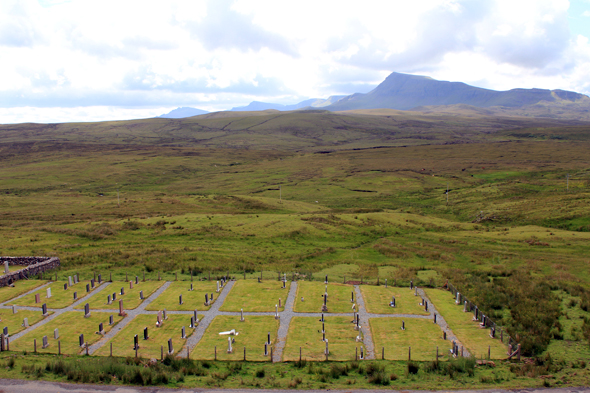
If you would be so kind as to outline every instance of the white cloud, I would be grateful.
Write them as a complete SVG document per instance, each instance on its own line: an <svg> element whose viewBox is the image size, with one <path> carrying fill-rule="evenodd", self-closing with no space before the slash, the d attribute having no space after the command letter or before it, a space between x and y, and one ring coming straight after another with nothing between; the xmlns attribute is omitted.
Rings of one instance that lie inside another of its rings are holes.
<svg viewBox="0 0 590 393"><path fill-rule="evenodd" d="M163 108L167 111L177 106L192 106L210 110L218 110L246 104L252 100L291 103L308 98L365 91L382 80L392 71L416 73L440 79L460 81L494 89L522 87L564 88L589 93L590 46L586 38L569 33L567 14L569 3L565 0L500 0L481 2L465 0L427 0L416 2L381 0L350 1L340 0L281 2L274 0L131 0L123 1L5 0L0 3L0 109L0 123L31 120L39 121L80 120L83 115L92 120L131 117Z"/></svg>

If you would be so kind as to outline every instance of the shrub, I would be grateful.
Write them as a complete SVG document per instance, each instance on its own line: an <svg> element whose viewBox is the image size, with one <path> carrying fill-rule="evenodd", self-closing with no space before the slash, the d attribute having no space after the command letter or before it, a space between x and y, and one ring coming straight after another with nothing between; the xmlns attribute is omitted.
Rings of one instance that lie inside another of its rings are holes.
<svg viewBox="0 0 590 393"><path fill-rule="evenodd" d="M409 361L407 365L407 370L409 374L417 374L419 370L419 367L417 363Z"/></svg>

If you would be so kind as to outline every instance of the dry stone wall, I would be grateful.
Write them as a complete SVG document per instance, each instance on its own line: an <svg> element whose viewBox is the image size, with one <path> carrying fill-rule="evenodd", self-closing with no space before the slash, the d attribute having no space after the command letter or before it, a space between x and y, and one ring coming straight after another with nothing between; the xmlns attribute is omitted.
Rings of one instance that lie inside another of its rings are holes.
<svg viewBox="0 0 590 393"><path fill-rule="evenodd" d="M3 269L6 261L8 261L9 266L24 266L20 271L11 272L0 277L0 287L2 287L10 285L16 281L22 279L27 279L35 276L42 272L56 268L60 266L60 260L56 257L0 257L0 269Z"/></svg>

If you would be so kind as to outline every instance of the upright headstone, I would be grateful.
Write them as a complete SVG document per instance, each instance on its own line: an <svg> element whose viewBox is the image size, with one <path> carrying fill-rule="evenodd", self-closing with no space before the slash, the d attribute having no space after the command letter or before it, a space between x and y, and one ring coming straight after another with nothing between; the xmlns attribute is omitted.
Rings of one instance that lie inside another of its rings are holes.
<svg viewBox="0 0 590 393"><path fill-rule="evenodd" d="M98 283L101 284L102 282L101 274L98 274Z"/></svg>
<svg viewBox="0 0 590 393"><path fill-rule="evenodd" d="M40 303L40 296L37 292L37 294L35 294L35 303Z"/></svg>
<svg viewBox="0 0 590 393"><path fill-rule="evenodd" d="M191 281L190 287L190 291L193 291L193 284Z"/></svg>
<svg viewBox="0 0 590 393"><path fill-rule="evenodd" d="M182 305L183 304L182 295L181 293L179 296L179 305Z"/></svg>
<svg viewBox="0 0 590 393"><path fill-rule="evenodd" d="M114 321L114 319L113 315L110 315L109 318L109 325L113 325Z"/></svg>
<svg viewBox="0 0 590 393"><path fill-rule="evenodd" d="M411 280L410 285L410 289L413 289L413 280Z"/></svg>
<svg viewBox="0 0 590 393"><path fill-rule="evenodd" d="M172 339L169 339L168 342L168 354L173 354L174 352L172 341Z"/></svg>
<svg viewBox="0 0 590 393"><path fill-rule="evenodd" d="M99 332L100 334L104 334L104 329L102 321L99 325Z"/></svg>
<svg viewBox="0 0 590 393"><path fill-rule="evenodd" d="M275 305L275 319L277 319L277 321L280 317L278 311L278 305Z"/></svg>
<svg viewBox="0 0 590 393"><path fill-rule="evenodd" d="M46 335L44 337L43 335L42 341L43 343L42 348L44 349L48 347L49 346L48 343L48 339Z"/></svg>
<svg viewBox="0 0 590 393"><path fill-rule="evenodd" d="M325 284L329 283L328 282L328 275L326 275L325 278Z"/></svg>
<svg viewBox="0 0 590 393"><path fill-rule="evenodd" d="M86 284L86 291L89 292L90 292L90 284Z"/></svg>
<svg viewBox="0 0 590 393"><path fill-rule="evenodd" d="M59 337L59 333L58 328L55 328L54 331L54 339L58 339Z"/></svg>
<svg viewBox="0 0 590 393"><path fill-rule="evenodd" d="M232 342L232 341L231 337L228 337L228 348L227 353L233 353Z"/></svg>
<svg viewBox="0 0 590 393"><path fill-rule="evenodd" d="M77 292L75 292L74 291L73 296L74 301L77 300L78 296L77 297Z"/></svg>
<svg viewBox="0 0 590 393"><path fill-rule="evenodd" d="M268 345L271 345L271 339L270 332L268 332L267 335L267 341Z"/></svg>
<svg viewBox="0 0 590 393"><path fill-rule="evenodd" d="M138 284L139 280L138 281L138 276L135 276L135 284Z"/></svg>
<svg viewBox="0 0 590 393"><path fill-rule="evenodd" d="M9 272L9 262L7 261L6 260L4 264L5 270L5 274L8 274Z"/></svg>
<svg viewBox="0 0 590 393"><path fill-rule="evenodd" d="M140 291L140 299L143 300L144 300L144 298L143 291Z"/></svg>
<svg viewBox="0 0 590 393"><path fill-rule="evenodd" d="M85 335L81 334L79 336L79 345L80 347L84 347L84 336Z"/></svg>
<svg viewBox="0 0 590 393"><path fill-rule="evenodd" d="M46 291L46 296L47 298L51 298L52 294L51 292L51 288L47 288Z"/></svg>
<svg viewBox="0 0 590 393"><path fill-rule="evenodd" d="M133 281L129 281L130 289L133 289Z"/></svg>
<svg viewBox="0 0 590 393"><path fill-rule="evenodd" d="M167 320L168 319L167 316L167 312L165 308L163 311L163 320Z"/></svg>
<svg viewBox="0 0 590 393"><path fill-rule="evenodd" d="M192 328L195 328L194 316L193 318L191 315L190 320L190 325L188 325Z"/></svg>
<svg viewBox="0 0 590 393"><path fill-rule="evenodd" d="M241 310L241 317L240 321L243 322L245 321L243 311L243 307Z"/></svg>
<svg viewBox="0 0 590 393"><path fill-rule="evenodd" d="M116 296L117 296L116 292L112 294L112 301L116 301Z"/></svg>
<svg viewBox="0 0 590 393"><path fill-rule="evenodd" d="M71 287L72 285L72 277L70 276L68 276L68 286Z"/></svg>
<svg viewBox="0 0 590 393"><path fill-rule="evenodd" d="M121 287L120 295L123 296L125 294L124 291L124 287Z"/></svg>
<svg viewBox="0 0 590 393"><path fill-rule="evenodd" d="M17 313L17 310L16 305L12 305L12 313L15 314Z"/></svg>
<svg viewBox="0 0 590 393"><path fill-rule="evenodd" d="M148 328L149 327L145 327L144 330L144 340L148 340L149 339Z"/></svg>
<svg viewBox="0 0 590 393"><path fill-rule="evenodd" d="M162 325L162 312L160 311L158 311L157 318L156 326L159 327Z"/></svg>
<svg viewBox="0 0 590 393"><path fill-rule="evenodd" d="M402 325L401 330L405 330L405 321L402 321Z"/></svg>
<svg viewBox="0 0 590 393"><path fill-rule="evenodd" d="M123 299L119 300L119 315L121 316L125 316L125 313L123 309L123 300L121 300Z"/></svg>
<svg viewBox="0 0 590 393"><path fill-rule="evenodd" d="M90 312L89 303L86 303L84 307L85 313L84 317L87 318L91 317L90 316Z"/></svg>
<svg viewBox="0 0 590 393"><path fill-rule="evenodd" d="M209 299L208 294L205 294L205 306L209 306Z"/></svg>
<svg viewBox="0 0 590 393"><path fill-rule="evenodd" d="M184 339L186 338L185 329L184 325L183 327L182 325L181 332L181 338Z"/></svg>
<svg viewBox="0 0 590 393"><path fill-rule="evenodd" d="M68 284L66 283L64 283L64 290L67 290L68 288Z"/></svg>
<svg viewBox="0 0 590 393"><path fill-rule="evenodd" d="M354 291L351 291L351 303L354 303Z"/></svg>
<svg viewBox="0 0 590 393"><path fill-rule="evenodd" d="M95 279L91 279L90 282L91 288L94 288L95 286Z"/></svg>
<svg viewBox="0 0 590 393"><path fill-rule="evenodd" d="M25 328L28 328L29 326L28 319L26 316L23 320L23 325L21 325Z"/></svg>
<svg viewBox="0 0 590 393"><path fill-rule="evenodd" d="M43 316L47 316L48 314L47 310L47 306L45 302L42 306L42 314Z"/></svg>
<svg viewBox="0 0 590 393"><path fill-rule="evenodd" d="M220 283L221 282L217 281L217 287L216 292L218 293L220 290Z"/></svg>
<svg viewBox="0 0 590 393"><path fill-rule="evenodd" d="M139 349L138 339L138 335L136 335L138 334L134 335L134 342L133 349L135 350Z"/></svg>
<svg viewBox="0 0 590 393"><path fill-rule="evenodd" d="M111 295L107 295L107 303L109 306L112 302L111 299Z"/></svg>

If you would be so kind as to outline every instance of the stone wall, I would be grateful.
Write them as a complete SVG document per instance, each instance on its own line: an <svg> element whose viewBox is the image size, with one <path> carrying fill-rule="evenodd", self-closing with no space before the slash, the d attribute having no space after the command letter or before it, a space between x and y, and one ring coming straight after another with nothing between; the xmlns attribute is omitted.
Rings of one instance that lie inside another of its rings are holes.
<svg viewBox="0 0 590 393"><path fill-rule="evenodd" d="M60 266L60 262L59 258L55 257L0 257L0 269L4 269L5 262L8 261L9 265L25 266L20 270L6 274L0 277L0 288L11 284L20 279L26 279L37 276L39 273L56 268Z"/></svg>

